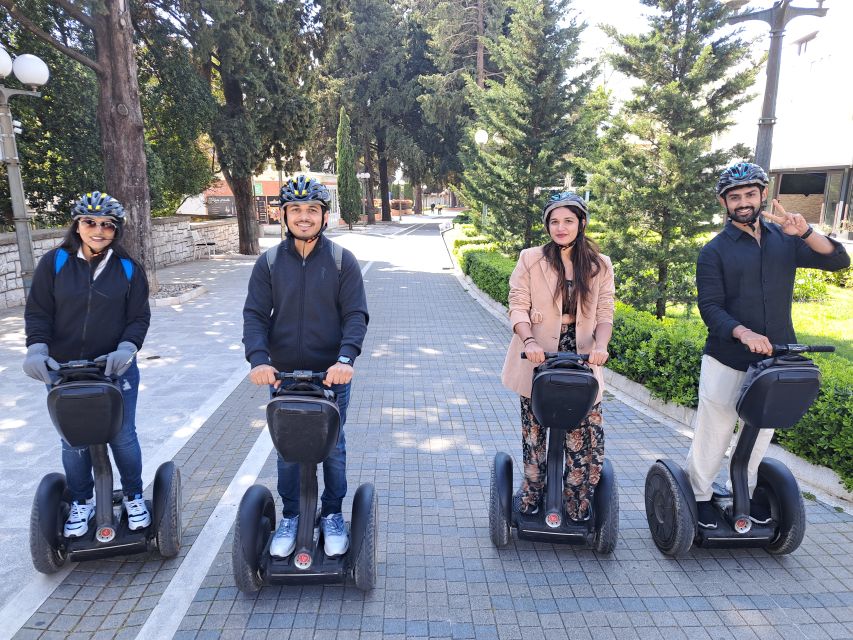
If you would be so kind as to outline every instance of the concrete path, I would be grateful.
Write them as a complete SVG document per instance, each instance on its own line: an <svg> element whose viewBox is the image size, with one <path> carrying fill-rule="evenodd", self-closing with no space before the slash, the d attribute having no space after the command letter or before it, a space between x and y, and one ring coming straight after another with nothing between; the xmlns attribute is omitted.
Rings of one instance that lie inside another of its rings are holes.
<svg viewBox="0 0 853 640"><path fill-rule="evenodd" d="M469 297L450 271L451 263L437 230L438 219L426 215L416 221L336 234L336 240L356 253L365 274L371 318L364 354L358 360L347 426L349 497L361 482L373 481L379 496L379 575L375 591L364 595L352 586L264 588L255 598L237 592L230 572L231 524L243 490L256 481L275 487L275 464L262 416L267 393L247 383L241 343L241 308L251 261L236 259L205 260L161 271L164 283L182 278L204 281L210 292L181 306L155 310L150 337L140 355L145 388L140 397L139 424L148 480L158 461L173 458L184 474L184 549L179 557L167 562L152 554L77 564L53 579L37 575L28 565L27 524L34 487L44 473L60 468L56 435L45 418L43 391L19 372L24 342L20 309L0 314L3 413L0 418L0 486L12 504L0 517L0 637L31 638L530 638L852 638L853 630L853 516L807 500L808 533L799 551L781 559L758 550L694 551L679 561L663 557L652 544L644 518L642 484L648 467L657 456L684 457L689 441L684 435L608 395L605 403L607 454L616 466L621 492L621 529L617 552L606 558L585 549L516 541L498 552L489 542L487 510L490 461L498 449L520 458L517 398L502 388L498 379L508 337L506 327Z"/></svg>

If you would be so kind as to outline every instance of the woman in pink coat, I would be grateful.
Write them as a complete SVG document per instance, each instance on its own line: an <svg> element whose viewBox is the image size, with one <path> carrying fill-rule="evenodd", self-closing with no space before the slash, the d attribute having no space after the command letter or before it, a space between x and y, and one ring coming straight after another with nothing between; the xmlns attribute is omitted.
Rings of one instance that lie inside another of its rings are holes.
<svg viewBox="0 0 853 640"><path fill-rule="evenodd" d="M599 480L604 456L604 439L601 400L603 385L602 367L608 359L608 345L612 332L614 304L614 276L611 262L585 234L588 217L586 202L574 193L565 192L553 195L543 210L543 223L552 241L542 246L523 250L510 278L509 309L513 332L502 374L503 385L521 396L521 410L524 480L513 501L515 509L528 514L537 513L546 478L546 433L533 416L530 399L534 366L543 363L545 351L569 351L589 354L589 362L599 383L599 394L589 414L579 427L567 432L565 447L564 493L567 515L573 522L589 519L593 491ZM527 360L519 358L523 351Z"/></svg>

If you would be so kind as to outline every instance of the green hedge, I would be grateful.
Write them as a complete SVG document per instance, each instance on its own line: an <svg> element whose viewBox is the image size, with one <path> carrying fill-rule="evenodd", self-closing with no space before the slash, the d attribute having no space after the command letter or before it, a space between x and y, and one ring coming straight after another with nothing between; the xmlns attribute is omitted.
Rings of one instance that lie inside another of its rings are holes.
<svg viewBox="0 0 853 640"><path fill-rule="evenodd" d="M454 250L458 249L464 245L481 245L490 244L493 242L489 238L483 237L461 237L454 240L453 246Z"/></svg>
<svg viewBox="0 0 853 640"><path fill-rule="evenodd" d="M814 269L801 269L797 271L793 294L793 300L797 302L809 302L822 301L826 299L828 295L827 283L833 281L826 276L833 275L828 272Z"/></svg>
<svg viewBox="0 0 853 640"><path fill-rule="evenodd" d="M470 276L477 286L489 296L504 305L508 305L509 277L515 266L515 261L508 257L496 251L477 248L460 251L460 265L464 273Z"/></svg>
<svg viewBox="0 0 853 640"><path fill-rule="evenodd" d="M650 314L617 302L613 337L610 344L611 359L608 363L609 368L645 386L659 399L695 408L698 400L698 380L706 330L700 320L668 319L660 321ZM814 359L822 371L823 381L818 399L794 429L776 432L777 441L788 450L816 464L826 466L837 472L848 490L853 490L853 363L842 357L830 354L815 354ZM483 249L483 245L466 244L456 250L462 268L483 291L502 304L507 305L509 277L515 265L515 261L494 250Z"/></svg>

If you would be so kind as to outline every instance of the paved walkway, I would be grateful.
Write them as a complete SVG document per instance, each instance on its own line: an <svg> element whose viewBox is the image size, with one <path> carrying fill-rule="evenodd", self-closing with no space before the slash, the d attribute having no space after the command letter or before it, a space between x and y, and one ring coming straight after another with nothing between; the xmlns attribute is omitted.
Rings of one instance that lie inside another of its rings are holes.
<svg viewBox="0 0 853 640"><path fill-rule="evenodd" d="M802 546L792 556L777 558L757 550L693 551L680 561L662 557L650 540L643 511L642 486L647 468L657 456L683 457L689 439L609 395L605 401L607 452L616 467L621 491L621 539L609 558L584 549L516 541L498 552L489 542L487 510L490 461L497 449L519 456L517 398L501 387L498 377L508 336L504 324L475 303L457 282L433 217L337 235L336 240L356 252L365 274L371 317L364 353L358 361L347 426L350 497L360 482L374 482L379 498L378 580L376 590L366 595L351 586L271 587L250 598L236 591L230 569L231 527L238 498L252 482L275 486L275 462L263 422L264 391L248 384L240 339L240 309L251 262L237 259L202 261L160 271L162 280L203 279L210 292L177 308L155 309L150 337L141 354L145 387L140 399L140 430L148 480L160 459L174 458L184 474L184 548L178 558L166 561L153 554L78 564L50 580L29 569L26 527L34 486L43 474L60 466L55 434L45 420L41 390L19 374L23 344L20 309L1 314L0 369L3 373L0 426L0 487L14 506L0 516L0 638L530 638L853 638L853 516L807 500L808 531Z"/></svg>

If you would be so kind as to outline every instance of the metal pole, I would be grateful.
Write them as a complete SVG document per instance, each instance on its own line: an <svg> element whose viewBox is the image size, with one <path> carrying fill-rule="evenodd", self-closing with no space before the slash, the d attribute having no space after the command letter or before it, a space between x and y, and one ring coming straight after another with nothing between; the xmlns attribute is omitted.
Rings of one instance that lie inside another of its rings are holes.
<svg viewBox="0 0 853 640"><path fill-rule="evenodd" d="M16 144L12 114L8 100L15 95L41 96L38 92L9 89L0 84L0 158L6 165L19 258L21 266L21 277L26 298L30 291L35 264L24 190Z"/></svg>
<svg viewBox="0 0 853 640"><path fill-rule="evenodd" d="M755 162L769 172L772 153L772 144L773 128L776 122L775 109L780 73L782 45L786 25L791 20L802 15L825 16L828 10L822 7L823 0L818 0L818 8L812 9L790 6L791 0L781 0L774 3L773 8L741 14L727 20L731 24L752 20L763 20L771 26L771 38L767 66L767 76L761 116L759 120L759 128L756 145Z"/></svg>

